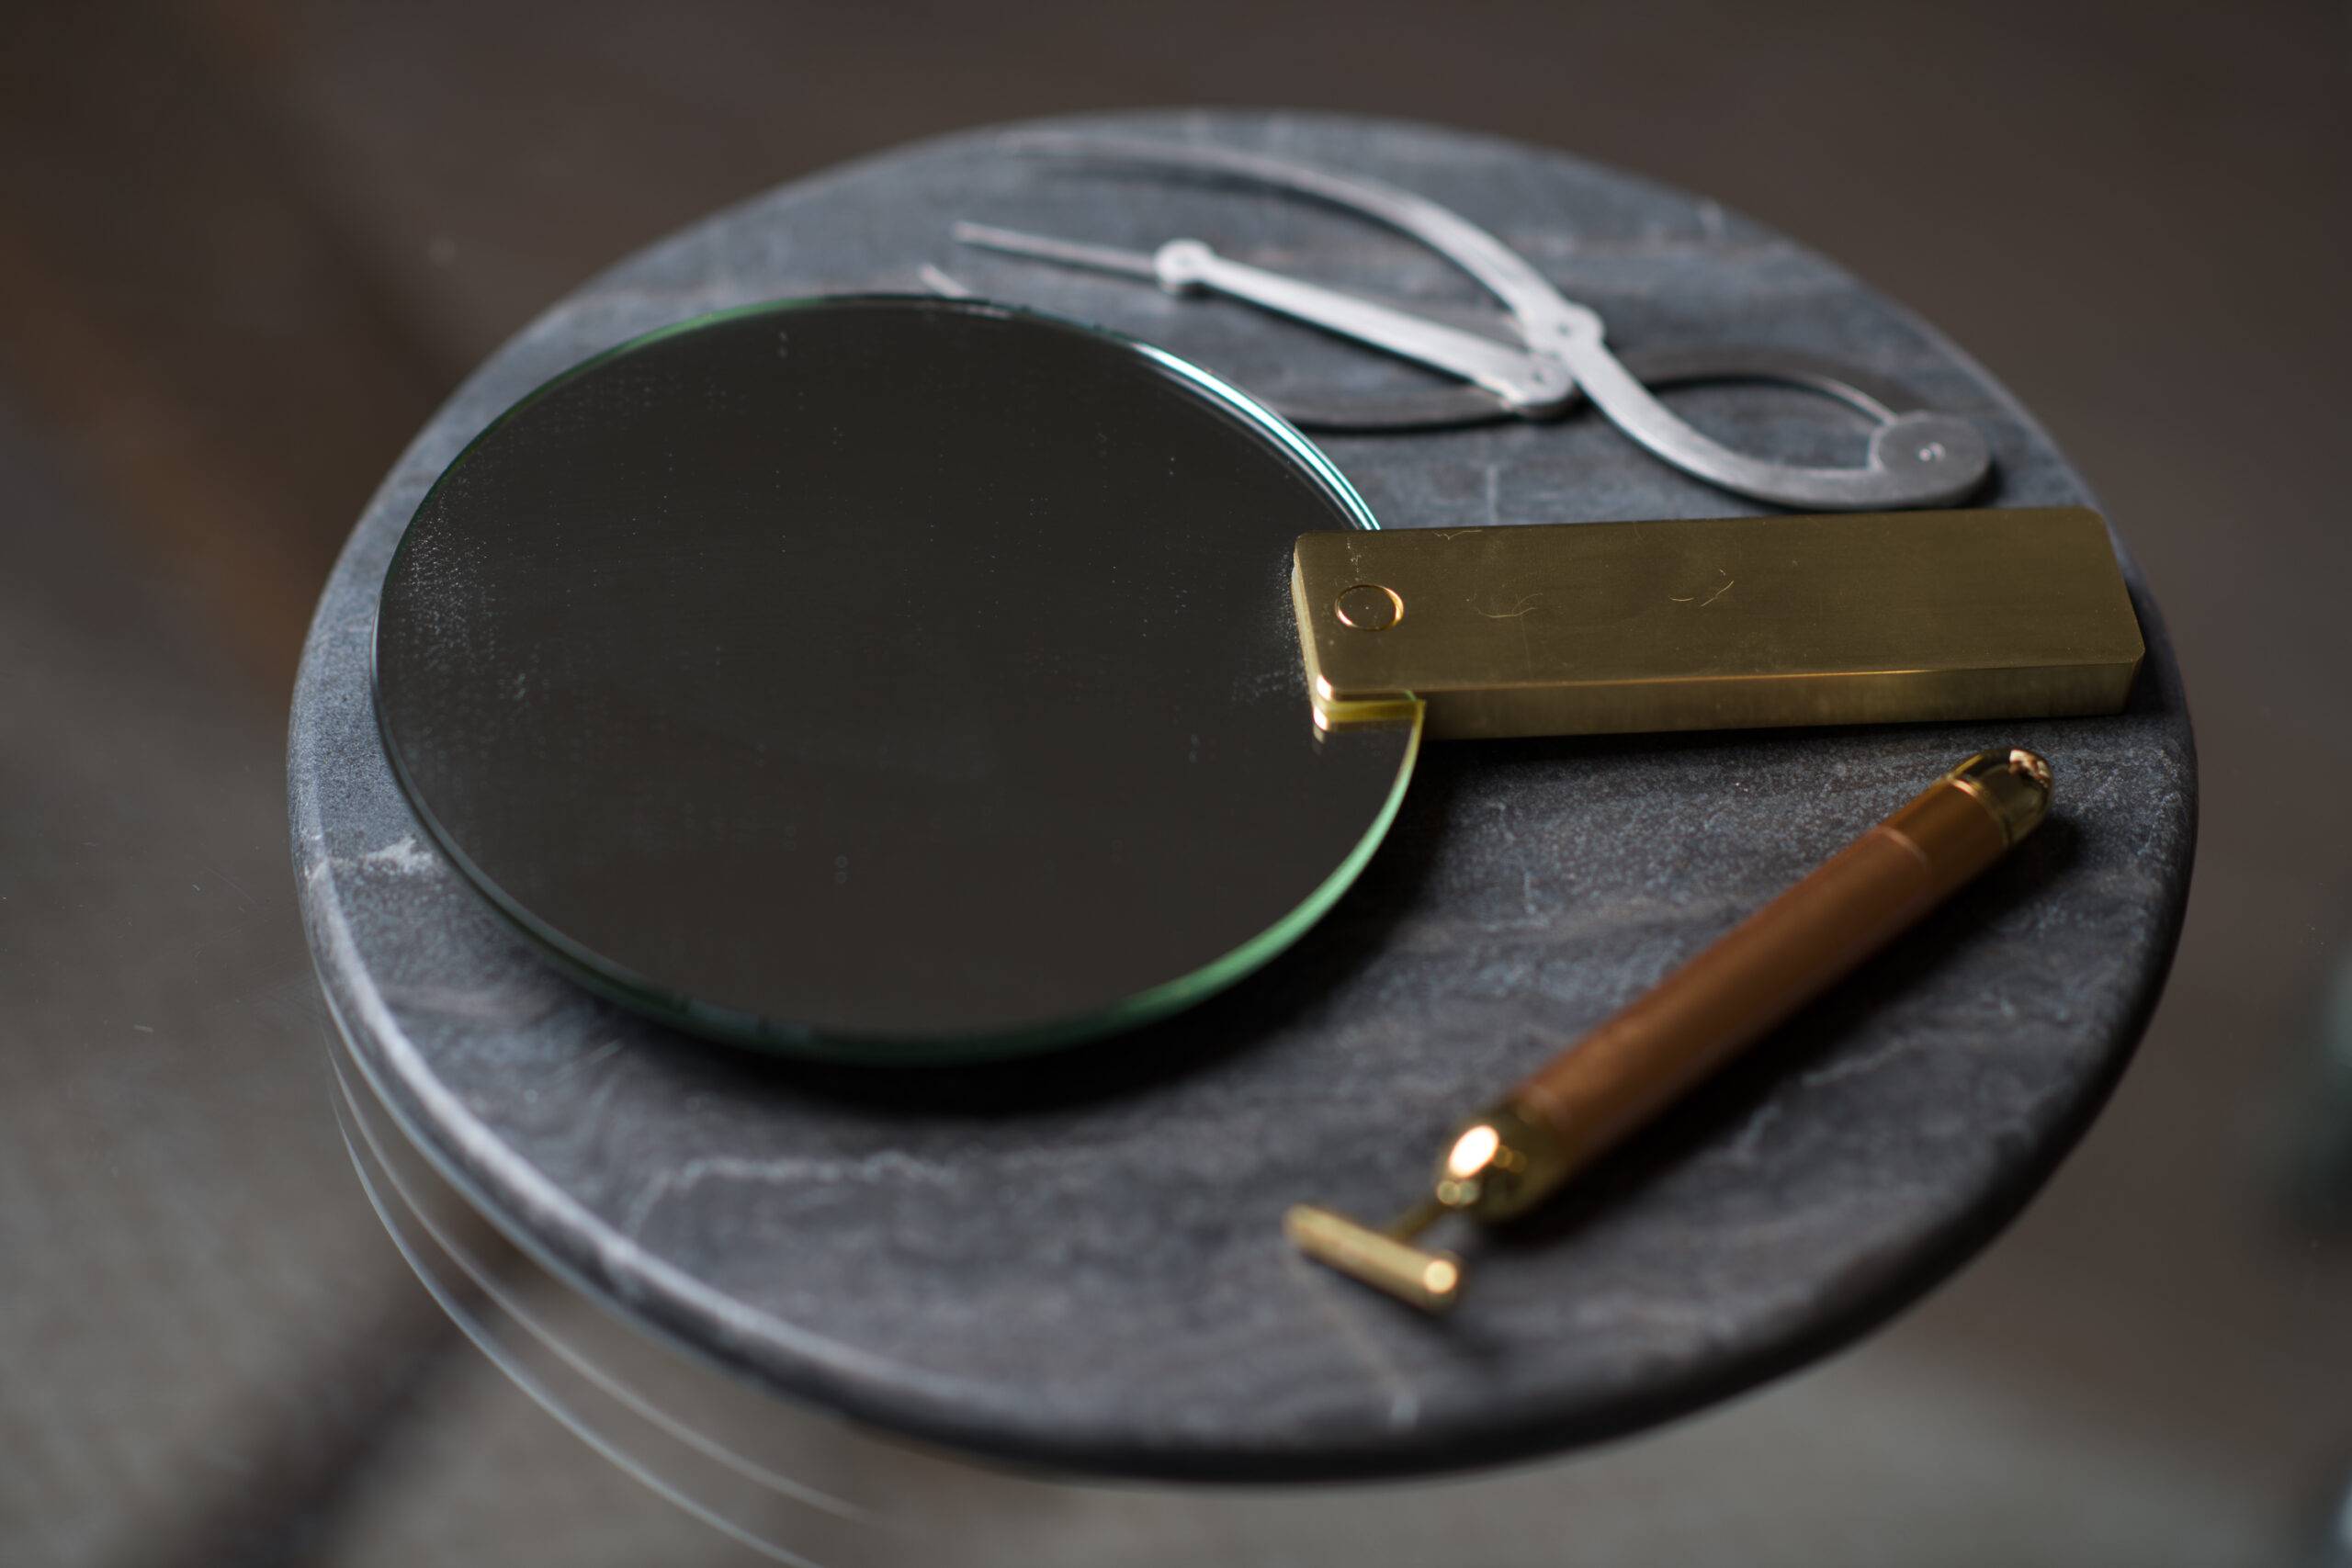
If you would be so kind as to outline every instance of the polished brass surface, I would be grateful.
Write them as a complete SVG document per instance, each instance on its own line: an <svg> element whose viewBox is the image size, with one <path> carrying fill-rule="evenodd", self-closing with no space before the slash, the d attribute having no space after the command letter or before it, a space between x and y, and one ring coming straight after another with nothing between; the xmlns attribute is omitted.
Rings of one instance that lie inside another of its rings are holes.
<svg viewBox="0 0 2352 1568"><path fill-rule="evenodd" d="M1331 1211L1304 1204L1293 1205L1283 1218L1286 1235L1302 1253L1427 1311L1442 1312L1457 1302L1464 1271L1461 1259L1452 1253L1425 1250L1411 1244L1411 1238L1440 1215L1436 1205L1424 1203L1385 1230L1377 1230Z"/></svg>
<svg viewBox="0 0 2352 1568"><path fill-rule="evenodd" d="M2047 813L2052 781L2049 763L2037 754L2018 748L2007 752L1988 751L1969 760L1947 776L1950 781L1975 795L2001 826L2010 844L2016 843L2038 827Z"/></svg>
<svg viewBox="0 0 2352 1568"><path fill-rule="evenodd" d="M2102 518L2084 508L1736 518L1304 535L1294 551L1294 602L1317 724L1328 729L1390 719L1422 704L1431 739L2059 716L2117 711L2125 702L2143 650L2139 629ZM1337 604L1367 583L1395 594L1401 613L1375 634L1351 624Z"/></svg>
<svg viewBox="0 0 2352 1568"><path fill-rule="evenodd" d="M1403 601L1393 590L1374 584L1359 583L1343 591L1334 602L1334 612L1342 624L1353 629L1371 631L1385 630L1396 625L1404 614Z"/></svg>
<svg viewBox="0 0 2352 1568"><path fill-rule="evenodd" d="M1989 867L2045 818L2053 781L2047 761L2023 748L1998 748L1968 759L1654 987L1528 1076L1499 1104L1465 1124L1439 1163L1429 1198L1384 1233L1322 1210L1295 1209L1286 1228L1300 1249L1360 1280L1427 1308L1421 1271L1442 1260L1450 1305L1465 1270L1459 1258L1410 1247L1409 1238L1449 1212L1492 1224L1523 1214Z"/></svg>
<svg viewBox="0 0 2352 1568"><path fill-rule="evenodd" d="M1570 1145L1545 1117L1507 1100L1468 1122L1441 1161L1431 1187L1437 1203L1487 1223L1509 1219L1532 1207L1566 1179Z"/></svg>

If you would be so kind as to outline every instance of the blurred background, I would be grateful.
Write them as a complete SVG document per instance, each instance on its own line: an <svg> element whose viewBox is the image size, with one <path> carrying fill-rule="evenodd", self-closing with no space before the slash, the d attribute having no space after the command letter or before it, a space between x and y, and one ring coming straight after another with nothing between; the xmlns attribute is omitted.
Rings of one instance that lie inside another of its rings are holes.
<svg viewBox="0 0 2352 1568"><path fill-rule="evenodd" d="M2340 3L1765 6L1690 0L1622 8L1475 0L1429 7L1261 0L1149 6L428 4L29 6L0 9L0 1560L11 1563L731 1562L740 1550L628 1481L509 1386L424 1294L360 1195L331 1115L317 1003L287 869L281 747L291 676L311 606L339 543L397 451L480 356L593 271L692 218L844 158L990 119L1139 105L1280 104L1441 120L1558 147L1708 194L1828 254L1936 322L2021 395L2103 496L2169 616L2199 732L2204 837L2185 938L2165 1002L2109 1110L2025 1218L1952 1282L1863 1345L1727 1407L1519 1478L1533 1562L2352 1564L2352 837L2342 805L2352 750L2343 419L2352 409L2352 11Z"/></svg>

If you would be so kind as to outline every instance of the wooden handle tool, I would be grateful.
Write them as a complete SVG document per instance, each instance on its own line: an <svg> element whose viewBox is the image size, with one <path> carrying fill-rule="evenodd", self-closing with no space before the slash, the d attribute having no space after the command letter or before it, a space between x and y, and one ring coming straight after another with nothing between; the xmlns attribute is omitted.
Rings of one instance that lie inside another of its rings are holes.
<svg viewBox="0 0 2352 1568"><path fill-rule="evenodd" d="M1497 1104L1464 1125L1439 1164L1430 1196L1382 1231L1326 1209L1295 1205L1284 1219L1289 1239L1307 1255L1428 1311L1453 1305L1464 1275L1461 1258L1416 1246L1419 1234L1450 1213L1492 1224L1523 1214L1985 870L2040 824L2048 810L2052 773L2042 757L2022 749L1999 749L1970 758L1634 1002L1526 1077Z"/></svg>

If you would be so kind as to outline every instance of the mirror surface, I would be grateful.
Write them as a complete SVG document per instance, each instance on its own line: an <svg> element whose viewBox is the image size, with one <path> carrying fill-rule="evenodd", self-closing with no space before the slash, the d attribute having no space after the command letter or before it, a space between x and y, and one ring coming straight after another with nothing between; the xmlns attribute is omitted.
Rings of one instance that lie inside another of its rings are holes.
<svg viewBox="0 0 2352 1568"><path fill-rule="evenodd" d="M447 471L419 508L385 579L375 641L378 720L401 784L437 840L497 906L598 988L691 1029L782 1048L874 1060L1002 1055L1140 1023L1229 983L1288 944L1342 891L1379 840L1409 773L1417 736L1407 728L1323 737L1312 728L1288 587L1290 544L1302 531L1374 525L1363 504L1312 447L1221 384L1163 354L1052 320L963 301L870 299L786 302L689 323L628 344L552 381L493 423Z"/></svg>

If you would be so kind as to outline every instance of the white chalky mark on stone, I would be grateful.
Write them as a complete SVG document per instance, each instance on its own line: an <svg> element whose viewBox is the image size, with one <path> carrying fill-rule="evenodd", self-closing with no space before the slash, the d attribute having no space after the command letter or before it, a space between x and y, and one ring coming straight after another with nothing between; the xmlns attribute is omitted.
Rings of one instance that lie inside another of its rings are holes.
<svg viewBox="0 0 2352 1568"><path fill-rule="evenodd" d="M1763 1133L1781 1115L1778 1102L1767 1101L1747 1118L1729 1152L1735 1163L1745 1165L1752 1161L1758 1148Z"/></svg>
<svg viewBox="0 0 2352 1568"><path fill-rule="evenodd" d="M1388 1421L1392 1430L1409 1430L1417 1424L1420 1407L1418 1393L1403 1371L1354 1314L1350 1305L1333 1292L1351 1292L1355 1287L1338 1284L1317 1266L1295 1255L1287 1259L1294 1278L1307 1285L1317 1310L1335 1326L1340 1339L1352 1350L1376 1382L1384 1387L1389 1395Z"/></svg>
<svg viewBox="0 0 2352 1568"><path fill-rule="evenodd" d="M1804 1074L1801 1081L1809 1086L1818 1086L1872 1072L1897 1056L1905 1054L1914 1043L1898 1039L1868 1054L1825 1066Z"/></svg>
<svg viewBox="0 0 2352 1568"><path fill-rule="evenodd" d="M622 1042L616 1038L606 1042L591 1053L560 1067L548 1077L548 1082L554 1083L608 1059L622 1049Z"/></svg>
<svg viewBox="0 0 2352 1568"><path fill-rule="evenodd" d="M413 835L405 835L393 843L360 856L362 865L379 865L400 874L408 874L435 869L439 863L435 856L419 847Z"/></svg>
<svg viewBox="0 0 2352 1568"><path fill-rule="evenodd" d="M797 1187L902 1181L942 1187L955 1187L958 1179L954 1171L923 1163L894 1149L855 1158L832 1159L789 1156L764 1159L732 1156L709 1156L695 1158L649 1182L630 1206L623 1223L624 1233L635 1237L656 1208L709 1180Z"/></svg>

